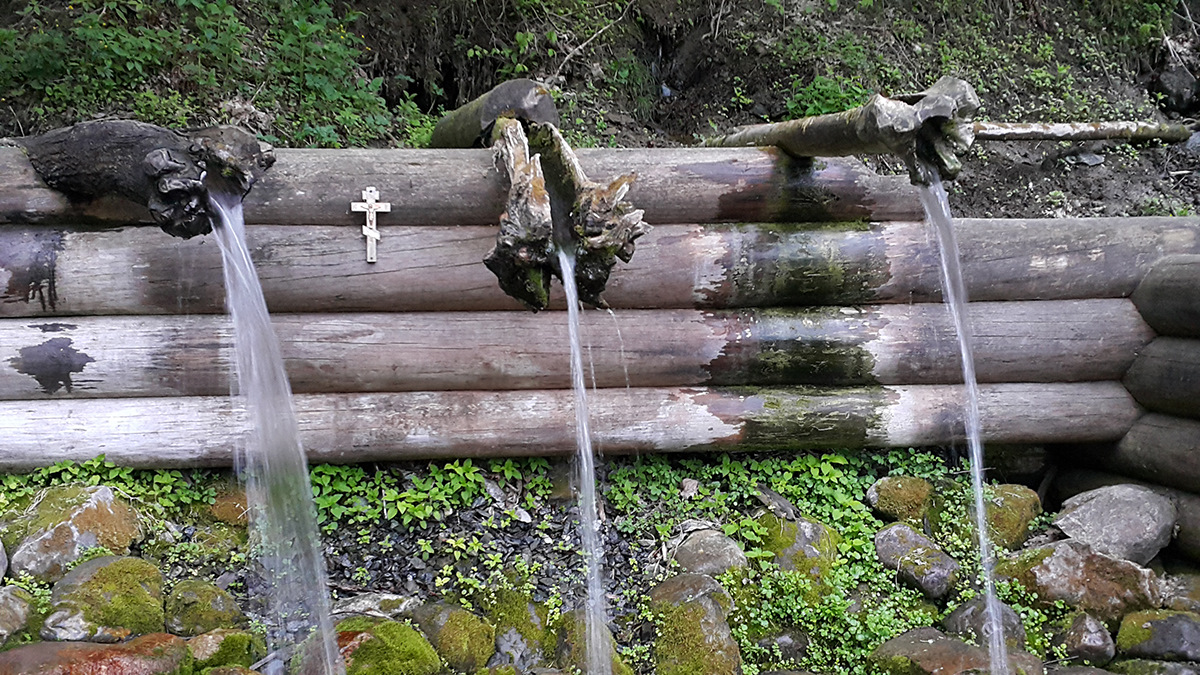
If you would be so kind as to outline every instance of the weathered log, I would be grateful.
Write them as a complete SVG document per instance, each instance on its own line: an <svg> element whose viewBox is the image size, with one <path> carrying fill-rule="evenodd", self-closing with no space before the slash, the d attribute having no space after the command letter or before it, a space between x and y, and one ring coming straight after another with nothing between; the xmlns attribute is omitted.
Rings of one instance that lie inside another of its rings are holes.
<svg viewBox="0 0 1200 675"><path fill-rule="evenodd" d="M610 305L620 308L691 308L927 302L941 300L937 255L923 223L894 222L859 230L840 230L819 226L658 226L643 238L638 256L615 272L605 295ZM479 262L494 243L495 227L383 227L377 263L365 263L358 228L256 226L247 228L250 247L272 312L406 311L475 311L522 308L499 290L493 277ZM159 236L146 237L137 227L104 229L0 225L0 317L92 314L217 313L225 311L220 259L215 242L203 237L183 243ZM1165 253L1200 252L1200 218L961 220L957 224L969 299L977 301L1122 297L1133 291L1153 261ZM559 288L555 288L550 307L563 307Z"/></svg>
<svg viewBox="0 0 1200 675"><path fill-rule="evenodd" d="M1140 404L1153 411L1191 418L1200 419L1200 340L1180 338L1159 337L1145 347L1138 355L1123 380L1126 387Z"/></svg>
<svg viewBox="0 0 1200 675"><path fill-rule="evenodd" d="M975 141L1018 141L1041 140L1068 141L1112 140L1127 140L1133 142L1156 140L1172 143L1187 141L1194 132L1189 126L1181 124L1165 124L1129 121L1087 123L1015 123L975 122L973 126Z"/></svg>
<svg viewBox="0 0 1200 675"><path fill-rule="evenodd" d="M973 139L972 119L979 106L979 99L971 86L965 81L946 75L925 91L892 99L876 94L865 104L847 111L775 123L751 125L721 136L704 140L704 145L714 147L755 146L774 145L797 157L890 154L905 160L913 184L929 184L931 177L926 173L934 169L945 179L954 179L962 168L957 156L968 149Z"/></svg>
<svg viewBox="0 0 1200 675"><path fill-rule="evenodd" d="M748 311L628 310L617 313L583 312L582 331L592 384L599 387L641 387L804 384L846 386L873 384L938 384L962 381L953 327L942 304L921 304L847 308ZM275 315L273 320L293 390L297 393L539 389L570 388L566 318L561 314L439 312L410 314ZM46 322L0 319L0 365L0 399L14 399L222 395L230 391L232 337L226 316L172 317L68 317ZM973 304L968 307L974 330L977 378L984 382L1062 382L1117 379L1151 335L1127 299Z"/></svg>
<svg viewBox="0 0 1200 675"><path fill-rule="evenodd" d="M1200 490L1200 421L1181 418L1151 412L1139 418L1129 431L1111 451L1095 453L1093 466L1160 485L1193 491Z"/></svg>
<svg viewBox="0 0 1200 675"><path fill-rule="evenodd" d="M589 396L592 435L596 451L609 454L651 452L902 447L949 443L961 438L962 387L956 384L845 389L793 388L767 389L600 389ZM301 395L294 397L303 444L312 462L393 461L424 458L524 456L568 454L574 448L573 394L568 390L516 392L431 392L379 394ZM84 460L101 453L121 465L159 467L228 465L245 432L245 421L226 397L175 397L131 399L75 399L0 402L0 470L22 470L66 459ZM998 384L982 386L983 437L988 442L1034 443L1114 440L1123 435L1139 412L1136 405L1118 382L1061 384Z"/></svg>
<svg viewBox="0 0 1200 675"><path fill-rule="evenodd" d="M1200 337L1200 255L1194 254L1166 255L1153 264L1131 297L1149 325L1162 335L1184 337Z"/></svg>
<svg viewBox="0 0 1200 675"><path fill-rule="evenodd" d="M528 78L519 78L502 83L483 95L443 116L436 125L430 140L430 148L469 148L489 146L493 125L500 116L527 122L558 124L558 114L549 90L542 84Z"/></svg>
<svg viewBox="0 0 1200 675"><path fill-rule="evenodd" d="M914 189L903 176L877 176L856 159L794 159L775 148L668 148L660 149L579 149L582 168L597 182L633 172L640 176L626 199L644 211L648 223L767 222L811 222L922 219L923 214ZM383 200L393 203L393 211L380 220L380 225L495 225L505 207L509 182L494 164L491 150L365 150L277 149L277 163L244 199L248 224L325 225L361 226L361 214L350 213L349 203L358 200L365 186L377 186ZM79 219L120 224L150 219L145 210L106 203L69 204L43 185L28 185L29 162L18 149L0 148L0 185L13 186L0 189L0 222L75 222Z"/></svg>
<svg viewBox="0 0 1200 675"><path fill-rule="evenodd" d="M1054 483L1056 502L1060 502L1079 493L1111 485L1132 484L1144 486L1168 497L1175 503L1178 517L1176 533L1168 549L1194 562L1200 563L1200 495L1155 484L1112 473L1077 468L1059 473ZM1091 458L1087 456L1077 456L1079 462L1091 464Z"/></svg>
<svg viewBox="0 0 1200 675"><path fill-rule="evenodd" d="M146 206L154 220L169 234L184 238L211 232L215 216L209 212L208 193L210 186L243 195L274 160L271 147L258 142L253 135L235 127L216 127L183 133L131 120L103 120L81 123L37 136L10 139L22 148L40 179L72 200L85 202L100 198L121 197Z"/></svg>

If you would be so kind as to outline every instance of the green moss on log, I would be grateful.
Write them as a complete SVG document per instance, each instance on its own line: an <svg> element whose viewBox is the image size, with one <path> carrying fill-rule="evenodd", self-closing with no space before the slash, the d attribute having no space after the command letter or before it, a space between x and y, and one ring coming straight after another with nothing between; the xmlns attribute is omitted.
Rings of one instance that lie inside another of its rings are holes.
<svg viewBox="0 0 1200 675"><path fill-rule="evenodd" d="M882 388L826 389L816 390L804 387L772 388L738 387L731 391L761 400L761 409L747 416L741 448L747 450L862 449L868 445L870 429L876 428L886 402L887 393Z"/></svg>

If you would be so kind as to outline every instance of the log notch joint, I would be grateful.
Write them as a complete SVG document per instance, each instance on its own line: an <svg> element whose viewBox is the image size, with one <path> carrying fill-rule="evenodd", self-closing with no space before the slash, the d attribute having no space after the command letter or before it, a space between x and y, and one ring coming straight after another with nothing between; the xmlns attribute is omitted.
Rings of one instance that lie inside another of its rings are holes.
<svg viewBox="0 0 1200 675"><path fill-rule="evenodd" d="M103 120L77 124L41 135L11 140L25 150L33 167L48 186L62 192L75 201L89 201L115 194L147 207L156 223L169 234L184 238L211 232L215 220L207 199L210 188L244 195L274 160L273 149L242 129L224 126L207 128L183 133L131 120Z"/></svg>

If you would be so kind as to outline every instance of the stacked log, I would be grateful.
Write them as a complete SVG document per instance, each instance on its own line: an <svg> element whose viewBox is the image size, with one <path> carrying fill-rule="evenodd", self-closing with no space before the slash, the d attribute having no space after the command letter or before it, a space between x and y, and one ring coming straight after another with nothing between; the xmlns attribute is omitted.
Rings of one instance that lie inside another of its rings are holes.
<svg viewBox="0 0 1200 675"><path fill-rule="evenodd" d="M598 180L634 170L640 175L628 197L656 228L642 239L631 263L616 268L605 297L617 312L585 312L583 339L596 392L591 396L595 444L605 453L764 449L898 447L952 443L963 438L957 347L941 299L937 255L906 177L878 177L851 160L795 160L763 148L581 151L584 169ZM564 312L524 313L502 293L480 261L491 246L506 187L488 151L279 150L277 163L246 198L248 238L279 336L296 398L304 444L313 461L359 461L495 455L567 454L574 448ZM0 359L0 445L0 470L104 453L115 462L139 466L226 465L246 428L228 393L231 330L224 320L220 257L211 239L175 240L137 224L144 216L126 203L70 203L42 185L14 151L1 149L0 198ZM1013 443L1104 442L1122 438L1141 411L1118 380L1153 335L1127 297L1163 253L1200 254L1200 219L965 220L959 230L981 381L985 441ZM393 207L379 219L378 263L365 263L359 218L348 207L370 185Z"/></svg>

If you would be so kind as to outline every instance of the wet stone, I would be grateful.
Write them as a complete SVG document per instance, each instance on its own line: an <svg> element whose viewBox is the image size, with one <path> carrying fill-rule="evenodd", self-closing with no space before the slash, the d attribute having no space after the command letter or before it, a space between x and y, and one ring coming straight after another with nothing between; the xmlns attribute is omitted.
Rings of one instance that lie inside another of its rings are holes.
<svg viewBox="0 0 1200 675"><path fill-rule="evenodd" d="M952 590L958 579L959 564L938 548L934 542L906 524L896 523L881 530L876 534L875 543L878 559L887 569L896 570L901 581L920 591L928 598L935 599L944 597Z"/></svg>
<svg viewBox="0 0 1200 675"><path fill-rule="evenodd" d="M446 603L434 603L419 606L412 611L412 618L438 653L454 671L469 673L485 666L495 652L495 629L490 623L460 607Z"/></svg>
<svg viewBox="0 0 1200 675"><path fill-rule="evenodd" d="M866 501L883 519L891 521L919 521L925 518L932 505L933 485L928 481L920 478L908 476L890 476L879 479L867 490Z"/></svg>
<svg viewBox="0 0 1200 675"><path fill-rule="evenodd" d="M162 632L164 627L163 599L162 594L163 576L155 566L137 558L106 556L81 563L54 585L51 595L52 609L41 630L41 638L52 641L118 642L130 636Z"/></svg>
<svg viewBox="0 0 1200 675"><path fill-rule="evenodd" d="M250 666L265 656L266 651L264 640L246 631L230 629L215 629L192 638L187 641L188 650L195 662L194 671L201 672L205 669L224 666ZM204 675L212 675L208 671Z"/></svg>
<svg viewBox="0 0 1200 675"><path fill-rule="evenodd" d="M142 532L135 512L107 486L63 486L49 489L27 518L20 519L17 526L26 528L13 551L10 560L13 574L26 573L40 580L52 582L62 578L68 567L87 548L102 546L117 554L128 554L130 545L141 538Z"/></svg>
<svg viewBox="0 0 1200 675"><path fill-rule="evenodd" d="M698 574L681 574L666 580L649 591L651 607L658 619L654 642L656 672L694 672L715 675L741 673L741 655L725 617L732 608L732 599L722 586L710 577Z"/></svg>
<svg viewBox="0 0 1200 675"><path fill-rule="evenodd" d="M715 576L735 568L744 568L747 564L747 558L738 543L723 533L715 530L706 529L693 532L686 537L675 552L675 559L685 572Z"/></svg>
<svg viewBox="0 0 1200 675"><path fill-rule="evenodd" d="M4 645L9 638L26 627L29 618L31 605L33 598L28 592L21 588L14 586L0 587L0 646Z"/></svg>
<svg viewBox="0 0 1200 675"><path fill-rule="evenodd" d="M918 628L906 632L880 645L869 657L869 663L875 667L876 671L885 675L930 675L946 673L987 672L990 660L987 650L948 636L933 628ZM1041 675L1044 671L1041 661L1037 657L1024 653L1009 653L1010 671L1016 674Z"/></svg>
<svg viewBox="0 0 1200 675"><path fill-rule="evenodd" d="M414 609L421 605L421 601L417 597L389 593L371 592L337 600L333 604L331 608L331 614L335 623L355 616L367 616L394 620L409 616Z"/></svg>
<svg viewBox="0 0 1200 675"><path fill-rule="evenodd" d="M1127 614L1122 620L1117 637L1117 648L1122 655L1168 661L1200 661L1200 614L1167 610L1151 610Z"/></svg>
<svg viewBox="0 0 1200 675"><path fill-rule="evenodd" d="M1002 484L991 488L986 508L989 534L993 544L1009 550L1015 550L1023 544L1027 537L1030 524L1042 511L1040 500L1036 492L1024 485Z"/></svg>
<svg viewBox="0 0 1200 675"><path fill-rule="evenodd" d="M1054 523L1068 537L1087 544L1099 553L1145 565L1171 540L1177 517L1176 509L1171 499L1142 486L1125 484L1104 487L1079 494L1065 501Z"/></svg>
<svg viewBox="0 0 1200 675"><path fill-rule="evenodd" d="M125 643L108 645L74 642L40 642L15 648L3 653L3 672L23 675L38 673L103 673L147 675L174 675L188 659L187 645L182 638L164 633L156 633L135 638Z"/></svg>
<svg viewBox="0 0 1200 675"><path fill-rule="evenodd" d="M950 634L969 639L976 644L984 645L989 644L985 627L986 619L986 597L976 596L955 609L942 620L942 626ZM1025 648L1026 634L1020 618L1012 608L1003 603L998 603L1006 644L1010 650L1020 650Z"/></svg>
<svg viewBox="0 0 1200 675"><path fill-rule="evenodd" d="M1163 595L1163 604L1165 608L1174 610L1200 612L1200 574L1185 573L1171 575L1165 578L1160 585Z"/></svg>
<svg viewBox="0 0 1200 675"><path fill-rule="evenodd" d="M1076 661L1102 667L1114 659L1116 648L1112 636L1101 620L1085 612L1078 612L1066 618L1061 629L1052 636L1052 644L1061 646L1067 657Z"/></svg>
<svg viewBox="0 0 1200 675"><path fill-rule="evenodd" d="M1106 667L1106 671L1120 675L1200 675L1200 667L1194 664L1136 659L1115 661Z"/></svg>
<svg viewBox="0 0 1200 675"><path fill-rule="evenodd" d="M791 630L778 634L762 638L757 643L758 647L777 653L782 661L800 661L807 653L810 642L808 635L798 630Z"/></svg>
<svg viewBox="0 0 1200 675"><path fill-rule="evenodd" d="M178 583L167 597L165 605L165 617L166 627L169 632L185 637L196 636L220 628L238 628L246 626L246 617L231 595L212 583L200 580L185 580Z"/></svg>

